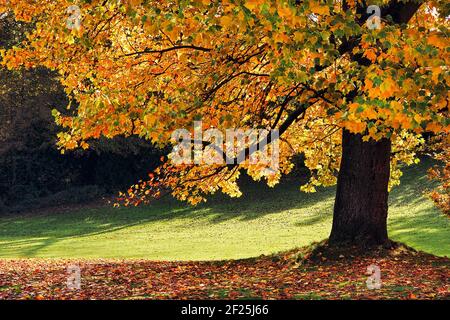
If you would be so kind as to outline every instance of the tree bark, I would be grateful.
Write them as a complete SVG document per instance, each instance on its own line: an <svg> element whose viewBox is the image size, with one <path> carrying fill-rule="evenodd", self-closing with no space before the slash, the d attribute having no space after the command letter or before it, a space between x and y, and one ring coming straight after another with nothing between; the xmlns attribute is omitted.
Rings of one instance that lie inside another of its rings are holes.
<svg viewBox="0 0 450 320"><path fill-rule="evenodd" d="M338 245L355 245L367 247L380 245L387 246L391 244L388 238L387 229L388 201L388 183L390 175L391 140L385 138L378 141L371 140L364 143L362 134L353 134L343 129L342 148L342 158L340 170L338 177L337 190L334 209L333 224L329 242Z"/></svg>

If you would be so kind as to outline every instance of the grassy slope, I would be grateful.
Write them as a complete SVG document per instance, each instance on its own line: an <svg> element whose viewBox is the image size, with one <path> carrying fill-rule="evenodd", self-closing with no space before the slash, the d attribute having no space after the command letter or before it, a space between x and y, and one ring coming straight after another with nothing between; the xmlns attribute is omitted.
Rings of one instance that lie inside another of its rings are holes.
<svg viewBox="0 0 450 320"><path fill-rule="evenodd" d="M36 217L0 217L0 257L7 258L34 257L69 258L141 258L157 260L206 260L250 257L300 247L327 237L330 231L333 200L335 189L329 188L315 194L299 193L297 183L289 182L272 189L259 184L245 189L245 196L239 199L231 199L221 196L216 197L206 204L195 208L170 200L158 202L149 207L116 209L110 208L87 209L75 212L43 215ZM422 195L422 189L430 185L424 173L430 162L426 162L416 167L407 169L401 186L392 191L389 224L390 236L395 240L404 242L417 249L443 256L450 256L449 238L450 234L450 220L438 212L431 202Z"/></svg>

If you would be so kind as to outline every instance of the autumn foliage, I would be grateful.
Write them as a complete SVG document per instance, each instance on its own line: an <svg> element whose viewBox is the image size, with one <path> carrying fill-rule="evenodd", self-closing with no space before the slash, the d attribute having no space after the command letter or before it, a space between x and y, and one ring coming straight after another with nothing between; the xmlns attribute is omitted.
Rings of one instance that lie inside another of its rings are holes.
<svg viewBox="0 0 450 320"><path fill-rule="evenodd" d="M312 193L318 185L335 185L340 162L342 129L363 134L365 140L387 137L393 141L391 186L399 182L398 163L414 163L416 151L424 144L421 134L427 132L448 134L450 127L448 115L449 69L448 4L446 0L407 2L380 0L373 3L379 5L383 14L379 28L368 28L366 8L358 1L267 1L263 0L185 1L147 1L139 0L117 1L78 1L79 16L67 11L74 1L1 0L0 11L12 10L17 19L35 22L36 27L21 45L2 53L3 63L10 68L44 66L58 71L66 91L79 106L75 117L66 117L55 111L56 120L65 130L58 135L61 149L88 148L91 140L104 136L109 138L119 135L143 137L161 146L170 145L170 134L175 129L192 127L193 120L201 119L205 128L264 128L280 130L280 169L268 174L260 166L246 162L236 166L172 166L168 163L146 182L139 183L128 191L125 202L136 204L167 189L177 197L195 204L204 199L205 195L220 190L232 196L241 195L236 182L242 168L256 180L266 179L271 186L292 169L292 158L299 153L305 154L305 163L312 173L310 182L301 188ZM70 28L66 21L78 18L80 28Z"/></svg>
<svg viewBox="0 0 450 320"><path fill-rule="evenodd" d="M310 262L307 257L299 259L300 252L295 250L276 256L260 257L256 259L218 262L156 262L141 260L130 261L112 260L6 260L0 261L0 299L68 300L109 299L298 299L306 300L323 299L449 299L448 264L448 258L437 257L403 248L398 249L386 255L368 255L356 257L347 252L332 260L324 256L317 262ZM381 270L381 288L373 291L367 287L367 280L371 274L366 271L369 265L377 265ZM68 266L79 266L82 277L80 290L67 288Z"/></svg>
<svg viewBox="0 0 450 320"><path fill-rule="evenodd" d="M143 181L139 181L119 197L124 205L138 205L167 193L192 204L198 204L209 195L220 191L234 197L242 195L236 181L244 171L255 180L264 180L272 187L294 168L294 158L301 154L311 174L308 182L300 190L314 193L318 187L338 184L332 231L329 242L333 257L295 251L243 261L200 262L0 260L0 299L209 298L233 298L300 299L307 298L448 298L448 258L440 258L399 246L390 240L387 233L388 190L399 183L401 165L417 163L419 152L427 149L445 164L430 171L430 176L441 184L431 197L445 212L449 213L449 155L450 7L447 0L376 0L372 2L380 11L380 19L374 19L363 0L171 0L0 0L0 17L10 15L33 26L21 43L8 50L0 50L2 65L10 69L46 67L56 73L70 100L67 113L54 110L53 115L62 131L58 134L58 146L62 153L79 148L89 149L95 139L138 136L161 148L173 147L172 133L179 128L192 131L195 121L201 121L204 130L213 128L223 132L230 128L275 130L279 131L279 165L275 170L264 163L249 161L250 154L239 164L173 164L174 152L161 159L164 163ZM66 266L75 263L83 269L83 289L73 291L66 287ZM383 287L375 292L367 289L367 265L375 264L383 269ZM213 141L191 141L202 149ZM236 151L227 157L236 158Z"/></svg>

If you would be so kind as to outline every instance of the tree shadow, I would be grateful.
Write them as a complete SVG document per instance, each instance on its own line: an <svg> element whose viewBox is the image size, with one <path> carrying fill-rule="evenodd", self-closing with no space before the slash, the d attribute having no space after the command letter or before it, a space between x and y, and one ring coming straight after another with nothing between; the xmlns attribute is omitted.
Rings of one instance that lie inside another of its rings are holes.
<svg viewBox="0 0 450 320"><path fill-rule="evenodd" d="M415 212L407 217L394 217L389 220L389 226L391 237L395 240L405 243L419 250L427 252L433 252L433 254L444 256L444 255L449 256L450 247L449 243L450 227L450 219L438 219L440 213L429 210L421 210Z"/></svg>
<svg viewBox="0 0 450 320"><path fill-rule="evenodd" d="M425 158L417 165L402 168L403 175L400 180L401 180L400 186L395 186L390 193L390 207L397 207L407 205L416 204L423 201L422 195L427 191L433 189L438 184L428 178L426 174L428 169L437 163L431 159Z"/></svg>
<svg viewBox="0 0 450 320"><path fill-rule="evenodd" d="M200 218L208 217L212 223L220 223L230 219L238 219L244 221L256 219L266 215L276 214L290 210L304 210L304 214L308 215L317 204L333 200L335 193L335 188L321 188L317 193L304 193L299 190L300 182L293 182L289 177L273 188L262 182L244 181L242 188L243 196L236 198L231 198L226 195L220 194L215 195L209 198L207 202L189 210L181 213L180 218L196 216Z"/></svg>
<svg viewBox="0 0 450 320"><path fill-rule="evenodd" d="M35 256L41 250L60 241L68 239L99 235L111 233L135 226L155 222L170 221L176 219L191 224L197 220L205 220L213 224L218 224L233 219L248 221L267 215L275 214L288 210L294 210L299 218L298 225L312 225L330 218L331 212L323 213L313 209L324 201L332 201L334 194L334 188L325 188L314 194L306 194L299 191L300 183L292 182L292 177L283 180L280 184L273 188L268 187L264 182L257 183L251 181L245 176L242 185L243 196L239 198L231 198L226 195L218 194L211 196L207 202L194 207L169 197L144 207L115 209L110 207L102 207L58 214L54 213L35 217L31 216L19 217L12 216L0 220L0 256L7 256L9 252L17 252L17 247L20 247L22 256Z"/></svg>
<svg viewBox="0 0 450 320"><path fill-rule="evenodd" d="M115 209L110 206L55 214L56 213L35 217L9 217L0 220L0 256L5 256L10 252L15 252L14 247L26 245L22 252L24 256L34 256L41 250L60 241L67 239L99 235L116 232L128 228L149 223L177 220L191 224L197 220L205 220L209 223L217 224L234 219L242 221L250 221L264 216L293 211L298 219L295 226L311 226L322 223L332 217L332 206L336 188L323 188L316 193L307 194L300 191L301 179L296 180L291 177L284 178L279 185L271 188L262 182L258 183L252 181L244 175L240 182L242 186L243 196L239 198L231 198L222 194L217 194L210 197L207 203L193 207L169 197L155 202L148 206L136 208L125 208ZM424 161L421 165L406 169L403 177L401 186L394 188L390 197L390 206L394 209L401 206L415 204L423 201L421 190L431 185L424 174L424 170L431 165L429 161ZM431 214L417 216L412 224L415 229L426 234L427 219L423 217ZM412 227L405 221L394 219L389 222L397 229ZM441 229L436 236L436 243L445 246L444 239L448 237L448 233L444 236ZM402 241L408 241L415 236L403 235Z"/></svg>

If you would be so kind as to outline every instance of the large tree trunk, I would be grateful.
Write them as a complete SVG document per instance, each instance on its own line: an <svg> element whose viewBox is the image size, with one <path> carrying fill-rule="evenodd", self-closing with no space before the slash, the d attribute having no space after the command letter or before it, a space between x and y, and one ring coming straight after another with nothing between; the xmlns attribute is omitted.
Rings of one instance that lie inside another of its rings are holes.
<svg viewBox="0 0 450 320"><path fill-rule="evenodd" d="M390 164L391 142L388 138L377 141L363 142L361 134L353 134L344 129L342 143L343 148L341 166L338 178L337 191L335 202L332 231L329 240L331 244L367 246L381 245L390 246L387 231L388 197L388 183L390 175Z"/></svg>

